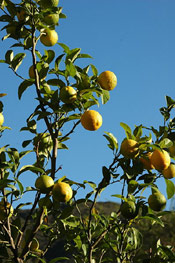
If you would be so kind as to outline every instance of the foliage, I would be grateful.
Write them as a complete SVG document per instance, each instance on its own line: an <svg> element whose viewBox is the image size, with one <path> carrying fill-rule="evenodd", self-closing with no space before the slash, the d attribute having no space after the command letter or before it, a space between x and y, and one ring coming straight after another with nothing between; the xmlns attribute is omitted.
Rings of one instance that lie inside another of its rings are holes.
<svg viewBox="0 0 175 263"><path fill-rule="evenodd" d="M81 53L81 48L72 49L63 43L58 43L63 50L61 54L56 54L53 49L45 49L43 54L38 50L40 38L45 29L55 30L57 25L47 25L44 18L50 13L58 13L60 19L66 17L62 12L62 7L51 7L47 9L43 9L39 1L26 0L16 4L9 0L0 0L0 6L2 13L0 20L3 24L4 40L10 38L13 43L0 61L8 66L21 81L18 90L18 96L20 100L27 89L35 89L38 105L26 120L26 126L22 127L20 132L27 131L33 136L33 140L26 140L22 142L22 146L29 149L21 152L8 145L2 146L0 150L0 188L2 201L5 207L3 211L5 215L0 224L0 262L13 262L18 263L35 261L36 262L46 262L45 254L58 238L63 237L65 241L65 248L72 261L76 263L115 262L119 263L134 262L175 262L175 254L172 247L161 244L160 240L156 240L152 247L142 255L138 256L144 242L142 234L136 226L138 222L147 221L165 227L162 218L164 212L155 212L149 207L147 198L143 196L145 190L149 188L158 192L157 182L163 176L162 171L152 170L145 170L140 160L142 156L157 149L169 151L175 140L175 117L171 117L175 102L172 98L166 96L166 106L160 109L164 122L158 129L141 125L135 127L133 131L127 124L120 122L128 139L136 140L138 147L138 156L130 157L122 156L117 139L112 133L107 132L103 135L107 140L107 145L112 152L113 157L110 165L102 167L102 179L97 185L93 182L86 180L79 183L64 177L58 179L68 184L74 189L73 198L64 205L52 198L52 189L44 195L49 202L38 207L39 202L44 196L38 188L29 186L24 188L21 175L29 171L35 174L37 178L43 175L50 176L56 184L59 170L57 152L61 149L68 149L66 143L79 124L83 113L95 105L107 103L110 97L108 91L103 89L98 83L98 71L94 65L90 64L82 68L78 64L79 59L91 58L90 55ZM113 193L113 196L121 199L121 205L125 202L131 202L135 203L136 211L131 219L121 215L120 208L113 212L107 217L96 209L97 196L112 184L122 185L121 193ZM19 74L18 68L22 66L26 56L31 56L33 63L34 78L25 78ZM76 91L76 99L71 103L63 103L60 97L60 90L67 86L72 86ZM35 250L31 249L32 241L36 239L38 232L44 238L48 240L47 244ZM175 187L172 181L165 179L168 200L175 195ZM21 160L25 155L35 154L36 158L34 163L21 166ZM21 209L27 206L31 203L31 208L26 218L22 221L19 216ZM81 199L76 198L79 189L84 189L88 185L92 190ZM23 203L23 196L30 191L34 191L34 200L29 203ZM64 257L51 259L49 263L59 262L63 260L70 261ZM88 209L88 214L83 214L80 208L81 204L85 204ZM2 136L8 127L1 126L0 131ZM45 128L41 132L39 128L42 122ZM15 208L13 214L9 208L9 204ZM0 105L0 111L3 112L3 101ZM54 219L49 223L49 215ZM71 128L67 131L67 122ZM15 207L15 201L21 202ZM73 210L77 210L77 215L73 214Z"/></svg>

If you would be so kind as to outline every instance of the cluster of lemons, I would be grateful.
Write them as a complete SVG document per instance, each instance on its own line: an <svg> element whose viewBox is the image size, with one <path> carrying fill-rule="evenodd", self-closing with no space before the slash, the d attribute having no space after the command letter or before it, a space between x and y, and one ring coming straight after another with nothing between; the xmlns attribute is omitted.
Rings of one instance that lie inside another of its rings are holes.
<svg viewBox="0 0 175 263"><path fill-rule="evenodd" d="M88 110L84 112L81 117L81 123L83 127L87 130L92 131L98 130L101 126L102 124L102 117L100 113L94 110ZM117 83L117 78L115 74L113 72L109 71L104 71L99 75L97 79L97 83L101 86L102 89L110 91L114 89L116 87ZM71 104L75 102L77 98L77 92L74 88L70 86L66 86L66 87L61 88L60 93L60 97L61 101L67 104Z"/></svg>
<svg viewBox="0 0 175 263"><path fill-rule="evenodd" d="M175 177L175 164L171 162L171 156L174 157L170 154L174 152L174 150L173 145L171 148L170 146L170 153L163 149L156 149L153 151L147 152L144 156L140 157L139 158L139 159L142 164L144 169L149 170L155 169L161 173L166 179L170 179ZM125 138L121 143L120 152L125 158L128 158L133 159L139 156L140 151L139 148L139 144L136 140L130 139ZM158 190L154 189L148 199L148 203L151 209L155 211L160 211L164 209L166 205L166 199L164 195L157 189ZM125 201L121 206L121 212L125 217L129 217L130 218L135 217L136 213L136 206L134 202L132 201Z"/></svg>
<svg viewBox="0 0 175 263"><path fill-rule="evenodd" d="M52 196L55 201L62 202L68 202L72 197L73 193L72 189L68 183L63 182L59 180L55 182L54 181L51 176L45 174L38 177L35 182L35 186L37 190L41 193L46 194L46 197L40 199L39 204L40 208L42 206L50 207L51 204L52 206L52 202L50 199L50 195L52 195Z"/></svg>
<svg viewBox="0 0 175 263"><path fill-rule="evenodd" d="M49 27L43 28L40 32L40 40L43 45L48 46L54 46L58 41L58 35L54 28L58 24L59 18L59 13L48 13L44 18L44 23ZM98 111L92 110L87 110L82 114L81 119L81 123L84 128L90 131L94 131L99 129L102 124L102 117ZM99 75L97 79L97 83L101 86L102 89L110 91L116 87L117 83L117 77L113 72L109 71L104 71ZM72 104L76 101L77 97L77 92L72 86L66 86L61 88L59 96L61 101L66 104ZM59 0L40 0L38 3L43 10L51 7L55 8L59 5ZM19 21L25 21L26 13L24 9L22 9L17 13L17 17ZM33 65L30 65L28 73L30 78L35 80L35 70ZM45 84L44 89L50 89L49 85ZM44 81L45 77L40 79L40 81ZM11 28L9 26L8 30Z"/></svg>

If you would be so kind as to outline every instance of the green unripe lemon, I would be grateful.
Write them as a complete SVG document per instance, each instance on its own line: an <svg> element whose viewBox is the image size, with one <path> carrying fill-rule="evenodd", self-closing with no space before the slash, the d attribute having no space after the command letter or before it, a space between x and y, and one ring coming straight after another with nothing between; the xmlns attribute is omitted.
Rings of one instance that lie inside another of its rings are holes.
<svg viewBox="0 0 175 263"><path fill-rule="evenodd" d="M43 175L39 177L38 177L35 182L35 187L42 193L48 193L52 190L54 183L53 179L49 176L47 175Z"/></svg>
<svg viewBox="0 0 175 263"><path fill-rule="evenodd" d="M60 97L61 101L67 104L71 104L75 101L77 97L77 93L75 89L74 88L70 86L66 86L66 87L61 88L60 93Z"/></svg>
<svg viewBox="0 0 175 263"><path fill-rule="evenodd" d="M123 216L124 217L128 219L131 219L135 217L136 215L136 206L134 202L132 201L126 201L124 202L123 202L120 208L121 213Z"/></svg>
<svg viewBox="0 0 175 263"><path fill-rule="evenodd" d="M46 8L57 7L59 3L59 0L40 0L39 5L40 3L41 7Z"/></svg>
<svg viewBox="0 0 175 263"><path fill-rule="evenodd" d="M166 200L165 196L162 193L158 192L154 192L156 193L151 194L148 199L148 203L151 209L155 211L161 211L165 208L166 204Z"/></svg>

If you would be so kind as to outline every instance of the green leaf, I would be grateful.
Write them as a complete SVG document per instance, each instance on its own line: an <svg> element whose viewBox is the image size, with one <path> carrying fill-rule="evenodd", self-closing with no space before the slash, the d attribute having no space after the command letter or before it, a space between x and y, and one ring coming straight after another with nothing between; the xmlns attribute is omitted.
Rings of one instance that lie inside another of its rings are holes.
<svg viewBox="0 0 175 263"><path fill-rule="evenodd" d="M60 12L59 17L60 19L64 19L68 17L64 14L62 12L61 14Z"/></svg>
<svg viewBox="0 0 175 263"><path fill-rule="evenodd" d="M143 238L141 233L136 228L132 227L128 229L124 232L124 239L126 239L126 244L127 244L125 249L128 250L135 250L140 248L142 244Z"/></svg>
<svg viewBox="0 0 175 263"><path fill-rule="evenodd" d="M111 196L119 198L125 201L127 200L123 195L117 194L113 194L115 195L111 195Z"/></svg>
<svg viewBox="0 0 175 263"><path fill-rule="evenodd" d="M173 144L171 140L167 138L164 138L164 139L160 141L159 146L162 148L168 148L172 146Z"/></svg>
<svg viewBox="0 0 175 263"><path fill-rule="evenodd" d="M147 219L153 221L155 223L157 223L163 227L164 227L164 223L163 222L157 215L153 214L147 214L147 215L139 217L139 219Z"/></svg>
<svg viewBox="0 0 175 263"><path fill-rule="evenodd" d="M52 62L55 56L55 52L52 50L45 50L45 54L44 58L45 62L47 62L49 64Z"/></svg>
<svg viewBox="0 0 175 263"><path fill-rule="evenodd" d="M81 49L80 48L77 48L70 50L67 56L66 57L66 65L68 62L72 62L73 63L76 59L80 53Z"/></svg>
<svg viewBox="0 0 175 263"><path fill-rule="evenodd" d="M95 191L96 187L96 184L94 182L88 181L87 182L86 180L82 182L85 184L86 184L86 183L91 186Z"/></svg>
<svg viewBox="0 0 175 263"><path fill-rule="evenodd" d="M23 60L26 55L25 53L20 53L16 55L13 59L11 63L11 66L14 70L15 72L21 64Z"/></svg>
<svg viewBox="0 0 175 263"><path fill-rule="evenodd" d="M169 247L165 246L163 246L159 245L159 249L163 250L161 252L165 253L164 254L164 256L165 254L168 259L167 263L168 262L175 262L175 255L172 250L172 248L170 249ZM169 261L170 260L172 261Z"/></svg>
<svg viewBox="0 0 175 263"><path fill-rule="evenodd" d="M58 56L55 61L55 70L57 71L59 69L59 65L62 59L65 55L66 54L61 54L63 55Z"/></svg>
<svg viewBox="0 0 175 263"><path fill-rule="evenodd" d="M69 260L69 258L65 257L59 257L55 258L48 262L51 263L55 263L62 260Z"/></svg>
<svg viewBox="0 0 175 263"><path fill-rule="evenodd" d="M118 149L118 142L114 135L112 133L106 132L105 131L106 135L103 135L108 141L109 142L108 147L114 151L117 151Z"/></svg>
<svg viewBox="0 0 175 263"><path fill-rule="evenodd" d="M173 182L167 179L165 179L166 186L166 190L168 199L170 199L174 196L175 192L175 186Z"/></svg>
<svg viewBox="0 0 175 263"><path fill-rule="evenodd" d="M165 97L166 99L167 107L173 106L174 108L175 104L175 99L174 101L171 97L167 96Z"/></svg>
<svg viewBox="0 0 175 263"><path fill-rule="evenodd" d="M34 81L28 80L24 80L20 85L18 89L18 98L21 99L22 95L24 92L29 86L33 85Z"/></svg>
<svg viewBox="0 0 175 263"><path fill-rule="evenodd" d="M10 64L13 59L14 56L13 51L14 50L8 50L5 55L5 62L8 64Z"/></svg>
<svg viewBox="0 0 175 263"><path fill-rule="evenodd" d="M66 66L66 72L65 73L66 77L70 76L74 77L75 76L77 71L75 65L74 67L73 63L69 62Z"/></svg>
<svg viewBox="0 0 175 263"><path fill-rule="evenodd" d="M68 46L63 43L59 43L59 44L64 50L64 52L68 54L70 50Z"/></svg>
<svg viewBox="0 0 175 263"><path fill-rule="evenodd" d="M48 85L62 87L66 86L64 82L62 80L58 79L51 79L47 81Z"/></svg>
<svg viewBox="0 0 175 263"><path fill-rule="evenodd" d="M126 124L122 122L121 121L120 125L125 131L126 136L129 140L130 139L133 137L132 134L131 128Z"/></svg>
<svg viewBox="0 0 175 263"><path fill-rule="evenodd" d="M20 170L17 175L18 178L19 176L19 175L27 171L30 171L34 173L44 173L44 170L41 168L37 167L33 165L26 165L24 166L20 169Z"/></svg>
<svg viewBox="0 0 175 263"><path fill-rule="evenodd" d="M140 138L141 137L143 133L142 129L142 125L137 126L134 130L133 133L136 138Z"/></svg>
<svg viewBox="0 0 175 263"><path fill-rule="evenodd" d="M20 190L20 194L22 195L24 191L24 188L21 182L16 178L17 183Z"/></svg>
<svg viewBox="0 0 175 263"><path fill-rule="evenodd" d="M109 91L105 90L102 90L101 98L102 102L102 104L106 104L109 100L110 99L110 95Z"/></svg>
<svg viewBox="0 0 175 263"><path fill-rule="evenodd" d="M98 75L98 71L96 67L92 64L90 64L91 66L92 71L94 76L97 76Z"/></svg>
<svg viewBox="0 0 175 263"><path fill-rule="evenodd" d="M92 60L93 57L87 54L79 54L77 58L91 58Z"/></svg>
<svg viewBox="0 0 175 263"><path fill-rule="evenodd" d="M22 147L26 148L25 147L27 146L33 141L31 140L25 140L24 142L23 140Z"/></svg>

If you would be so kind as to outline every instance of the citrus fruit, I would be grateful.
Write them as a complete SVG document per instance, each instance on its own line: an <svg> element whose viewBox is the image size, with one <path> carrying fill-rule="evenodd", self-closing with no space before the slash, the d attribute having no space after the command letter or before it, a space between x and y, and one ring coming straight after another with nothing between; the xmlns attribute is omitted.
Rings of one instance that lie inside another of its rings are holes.
<svg viewBox="0 0 175 263"><path fill-rule="evenodd" d="M168 148L170 155L172 158L175 158L175 143L174 141L172 146Z"/></svg>
<svg viewBox="0 0 175 263"><path fill-rule="evenodd" d="M83 127L87 130L92 131L94 131L100 128L102 124L102 117L97 111L93 110L88 110L86 111L85 111L81 117L81 123Z"/></svg>
<svg viewBox="0 0 175 263"><path fill-rule="evenodd" d="M152 152L148 152L148 153L141 157L140 160L143 165L143 168L147 170L151 170L155 168L154 167L151 162L150 157L151 159Z"/></svg>
<svg viewBox="0 0 175 263"><path fill-rule="evenodd" d="M59 0L40 0L39 5L40 3L41 7L46 8L57 7L59 3Z"/></svg>
<svg viewBox="0 0 175 263"><path fill-rule="evenodd" d="M29 72L29 76L31 79L35 79L34 65L32 65L29 67L29 71L28 74ZM40 79L43 80L47 77L46 76L42 78Z"/></svg>
<svg viewBox="0 0 175 263"><path fill-rule="evenodd" d="M163 150L162 151L157 149L155 150L154 150L150 158L151 162L151 163L155 168L156 170L161 171L167 169L170 164L170 157L167 151Z"/></svg>
<svg viewBox="0 0 175 263"><path fill-rule="evenodd" d="M28 71L29 75L29 76L31 79L35 79L34 66L32 64L29 69L29 73Z"/></svg>
<svg viewBox="0 0 175 263"><path fill-rule="evenodd" d="M44 29L40 38L41 43L46 46L53 46L57 43L58 39L58 35L56 31L54 30L48 29Z"/></svg>
<svg viewBox="0 0 175 263"><path fill-rule="evenodd" d="M135 217L136 215L136 206L134 202L132 201L126 201L122 203L120 209L122 216L128 219L131 219Z"/></svg>
<svg viewBox="0 0 175 263"><path fill-rule="evenodd" d="M48 25L57 25L59 20L59 14L57 13L51 13L47 15L44 17L44 22Z"/></svg>
<svg viewBox="0 0 175 263"><path fill-rule="evenodd" d="M135 191L138 187L138 182L134 180L130 180L128 184L128 193L134 193Z"/></svg>
<svg viewBox="0 0 175 263"><path fill-rule="evenodd" d="M77 96L77 92L76 91L73 87L69 86L68 86L61 88L60 93L60 97L61 101L67 104L71 104L72 103L76 100Z"/></svg>
<svg viewBox="0 0 175 263"><path fill-rule="evenodd" d="M35 251L39 249L39 243L37 239L35 238L33 238L30 245L30 249L31 251Z"/></svg>
<svg viewBox="0 0 175 263"><path fill-rule="evenodd" d="M25 19L26 15L26 13L24 9L21 9L21 10L17 12L17 15L18 21L23 21Z"/></svg>
<svg viewBox="0 0 175 263"><path fill-rule="evenodd" d="M53 197L55 201L62 202L68 202L72 197L73 193L72 189L69 184L68 184L64 182L56 182L53 187L52 192Z"/></svg>
<svg viewBox="0 0 175 263"><path fill-rule="evenodd" d="M54 184L54 182L52 178L53 177L51 177L47 175L42 175L36 179L35 183L35 187L42 193L49 193L51 191Z"/></svg>
<svg viewBox="0 0 175 263"><path fill-rule="evenodd" d="M52 207L52 202L48 196L41 198L38 203L38 204L40 208L45 207L49 209Z"/></svg>
<svg viewBox="0 0 175 263"><path fill-rule="evenodd" d="M155 192L151 194L148 199L148 203L151 209L155 211L160 211L164 209L166 205L166 199L164 195L162 193L158 192Z"/></svg>
<svg viewBox="0 0 175 263"><path fill-rule="evenodd" d="M7 217L11 217L13 214L13 208L11 204L3 200L1 201L0 202L0 221L2 221L6 219Z"/></svg>
<svg viewBox="0 0 175 263"><path fill-rule="evenodd" d="M47 148L52 146L52 141L51 137L49 133L41 133L37 134L33 141L34 146L39 148L40 151L45 150Z"/></svg>
<svg viewBox="0 0 175 263"><path fill-rule="evenodd" d="M164 178L169 179L171 179L175 177L175 164L173 163L171 163L168 168L162 171L162 173L164 177Z"/></svg>
<svg viewBox="0 0 175 263"><path fill-rule="evenodd" d="M138 144L137 141L136 141L132 139L127 139L125 138L122 142L121 144L120 151L123 156L127 158L134 158L138 156L139 152Z"/></svg>
<svg viewBox="0 0 175 263"><path fill-rule="evenodd" d="M2 113L0 113L0 126L2 126L4 122L4 117Z"/></svg>
<svg viewBox="0 0 175 263"><path fill-rule="evenodd" d="M109 71L105 71L103 72L98 76L97 81L103 89L108 90L108 91L112 90L116 87L117 83L117 78L115 74L113 72Z"/></svg>

